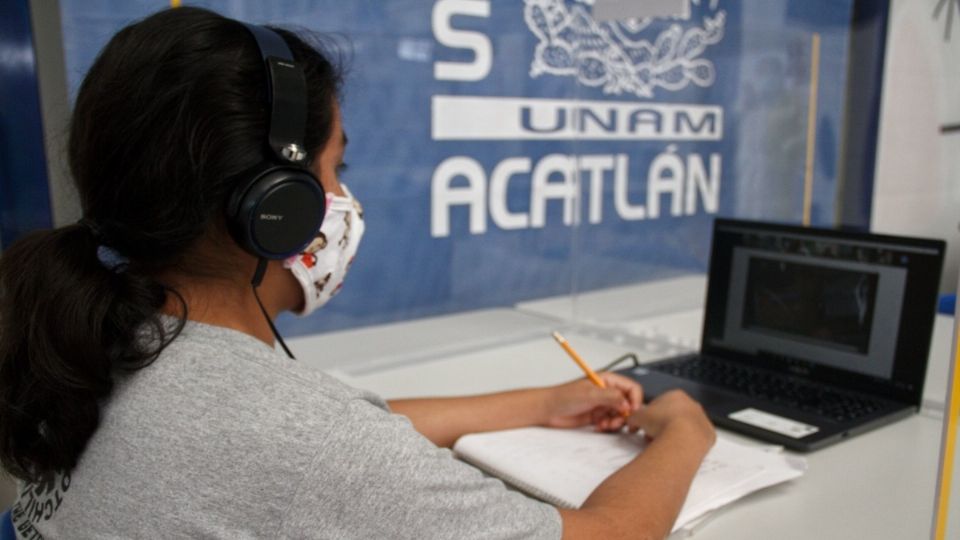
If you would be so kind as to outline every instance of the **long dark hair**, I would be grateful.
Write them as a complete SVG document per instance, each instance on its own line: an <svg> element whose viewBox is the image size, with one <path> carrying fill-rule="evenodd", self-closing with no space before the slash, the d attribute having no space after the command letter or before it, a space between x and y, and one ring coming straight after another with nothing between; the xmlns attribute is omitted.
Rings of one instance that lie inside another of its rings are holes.
<svg viewBox="0 0 960 540"><path fill-rule="evenodd" d="M210 231L225 231L224 206L235 181L230 178L264 159L267 121L265 71L255 40L240 23L206 10L185 7L160 12L119 31L103 49L80 87L70 128L69 161L85 218L78 224L33 233L13 243L0 259L0 462L8 472L27 481L73 468L99 423L101 402L110 394L116 374L148 366L183 327L162 318L159 309L179 295L159 278L167 271L183 275L217 271L217 266L205 265L194 248ZM305 72L308 90L307 133L304 143L311 162L330 138L341 79L340 59L314 37L310 45L292 33L279 31ZM182 318L186 317L186 304L179 298Z"/></svg>

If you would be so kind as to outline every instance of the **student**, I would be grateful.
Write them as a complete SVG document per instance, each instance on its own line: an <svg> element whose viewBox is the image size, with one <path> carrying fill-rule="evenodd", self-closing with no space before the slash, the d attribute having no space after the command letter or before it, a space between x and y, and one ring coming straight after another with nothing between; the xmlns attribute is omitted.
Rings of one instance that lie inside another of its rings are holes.
<svg viewBox="0 0 960 540"><path fill-rule="evenodd" d="M606 390L581 379L564 385L461 398L384 401L276 353L271 319L286 309L305 314L321 306L340 286L364 230L360 206L338 179L346 142L338 108L339 72L331 57L288 32L277 30L304 73L307 94L305 160L327 194L323 223L301 254L260 264L247 239L231 225L240 181L267 158L267 73L252 29L200 8L164 10L117 33L99 55L79 90L70 131L69 158L84 216L78 224L32 234L13 244L0 259L0 463L24 483L11 514L20 537L403 538L648 538L668 535L694 474L715 436L699 405L678 392L641 407L641 388L625 378L605 373ZM599 487L581 510L559 510L511 490L455 458L447 448L463 433L532 425L567 427L591 424L600 430L641 429L653 440L646 451Z"/></svg>

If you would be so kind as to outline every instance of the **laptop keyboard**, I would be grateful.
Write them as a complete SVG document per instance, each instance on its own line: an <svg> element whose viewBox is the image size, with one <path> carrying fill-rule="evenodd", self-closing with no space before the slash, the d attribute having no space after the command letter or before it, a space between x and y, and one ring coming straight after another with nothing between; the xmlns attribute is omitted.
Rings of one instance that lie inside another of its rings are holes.
<svg viewBox="0 0 960 540"><path fill-rule="evenodd" d="M653 369L671 375L732 390L748 396L789 406L841 422L856 419L870 414L880 409L882 404L875 400L846 392L825 388L819 385L800 382L793 378L762 369L755 369L732 362L697 357L647 366Z"/></svg>

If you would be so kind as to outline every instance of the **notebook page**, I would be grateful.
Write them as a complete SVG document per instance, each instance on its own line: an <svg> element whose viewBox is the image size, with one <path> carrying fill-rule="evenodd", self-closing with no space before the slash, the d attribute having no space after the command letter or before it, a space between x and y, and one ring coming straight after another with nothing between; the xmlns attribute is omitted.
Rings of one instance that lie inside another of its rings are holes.
<svg viewBox="0 0 960 540"><path fill-rule="evenodd" d="M454 451L466 460L529 493L560 506L571 508L579 507L600 483L636 456L644 447L643 437L637 435L594 433L590 428L570 430L533 427L464 436L455 444ZM758 489L801 475L803 471L790 466L785 457L718 437L717 442L705 458L694 480L674 529L710 511Z"/></svg>
<svg viewBox="0 0 960 540"><path fill-rule="evenodd" d="M737 458L742 461L744 459L752 459L751 464L759 466L760 470L757 474L753 474L725 490L719 490L712 496L697 497L689 496L678 518L676 528L689 521L712 510L719 508L753 492L802 476L806 470L806 461L802 458L766 452L767 457L759 454L755 448L743 446L736 443L730 443L730 445L742 446L747 450L738 452ZM693 487L699 487L696 478Z"/></svg>
<svg viewBox="0 0 960 540"><path fill-rule="evenodd" d="M718 437L717 442L705 458L694 480L687 498L675 525L675 529L692 520L712 510L734 501L752 492L802 475L806 467L796 467L782 454L768 452L759 448L748 446Z"/></svg>
<svg viewBox="0 0 960 540"><path fill-rule="evenodd" d="M642 437L591 432L591 430L574 430L531 427L487 433L467 435L458 440L453 450L466 460L532 494L567 508L577 508L584 502L597 485L628 462L641 451L644 445Z"/></svg>

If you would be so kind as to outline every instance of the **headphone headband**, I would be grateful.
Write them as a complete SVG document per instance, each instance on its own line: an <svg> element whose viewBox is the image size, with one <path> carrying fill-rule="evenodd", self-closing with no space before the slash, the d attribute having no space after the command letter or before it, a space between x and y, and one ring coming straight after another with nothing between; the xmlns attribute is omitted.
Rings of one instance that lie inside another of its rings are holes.
<svg viewBox="0 0 960 540"><path fill-rule="evenodd" d="M264 62L267 78L268 101L271 105L269 116L268 146L278 160L302 165L306 155L304 143L306 115L302 112L307 110L305 78L302 71L295 61L287 44L277 32L262 26L242 23L255 38Z"/></svg>

